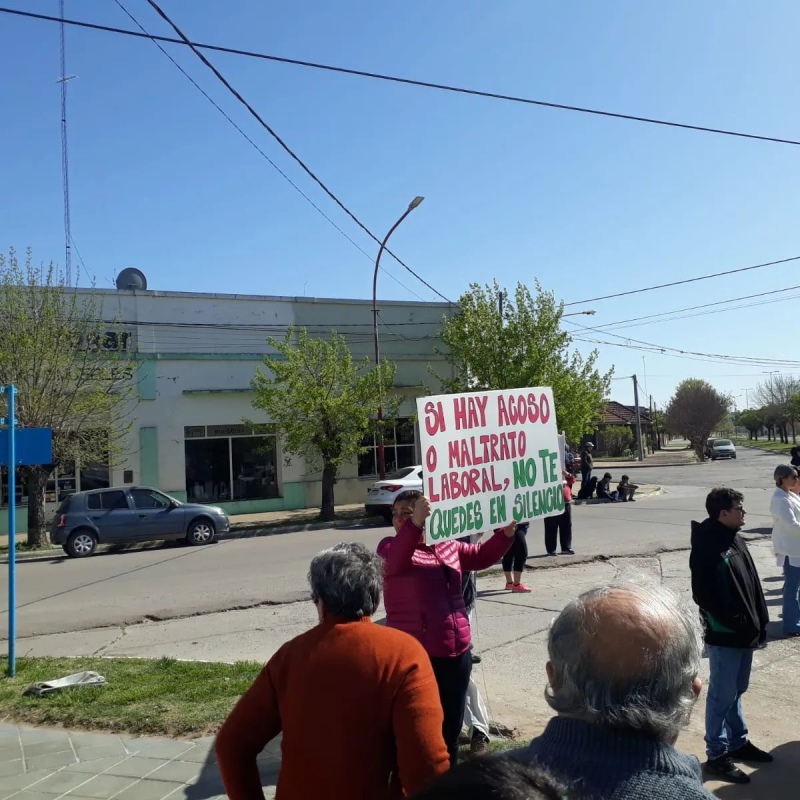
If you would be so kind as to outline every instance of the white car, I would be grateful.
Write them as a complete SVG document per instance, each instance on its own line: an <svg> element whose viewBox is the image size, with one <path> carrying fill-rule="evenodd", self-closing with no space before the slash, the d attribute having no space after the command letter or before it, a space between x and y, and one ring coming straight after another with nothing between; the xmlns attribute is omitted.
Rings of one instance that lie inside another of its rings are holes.
<svg viewBox="0 0 800 800"><path fill-rule="evenodd" d="M724 458L729 458L736 459L736 449L734 444L728 439L714 439L708 447L709 457L713 460Z"/></svg>
<svg viewBox="0 0 800 800"><path fill-rule="evenodd" d="M394 500L402 492L408 490L423 491L423 469L421 465L402 468L386 476L386 479L377 481L368 488L365 509L367 516L382 516L391 523L391 511Z"/></svg>

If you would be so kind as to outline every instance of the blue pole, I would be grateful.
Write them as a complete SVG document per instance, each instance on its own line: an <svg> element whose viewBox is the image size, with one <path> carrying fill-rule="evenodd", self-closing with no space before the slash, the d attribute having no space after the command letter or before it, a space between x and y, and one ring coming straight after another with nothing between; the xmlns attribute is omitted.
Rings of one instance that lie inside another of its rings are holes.
<svg viewBox="0 0 800 800"><path fill-rule="evenodd" d="M7 397L7 417L5 421L8 432L8 537L9 544L8 559L9 576L8 583L8 673L9 677L14 677L16 673L16 656L15 652L16 636L16 494L15 413L15 396L17 389L12 384L1 389Z"/></svg>

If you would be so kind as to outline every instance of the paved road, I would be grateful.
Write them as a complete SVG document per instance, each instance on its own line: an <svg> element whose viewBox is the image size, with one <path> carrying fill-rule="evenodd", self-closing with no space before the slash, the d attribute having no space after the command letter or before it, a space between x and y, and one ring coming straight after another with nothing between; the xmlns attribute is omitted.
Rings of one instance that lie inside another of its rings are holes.
<svg viewBox="0 0 800 800"><path fill-rule="evenodd" d="M168 547L163 549L99 555L83 561L60 558L18 563L18 635L23 636L71 631L110 625L127 625L146 619L160 619L300 600L306 596L305 576L311 556L322 549L344 539L358 540L375 547L389 529L325 530L229 541L203 548ZM688 546L689 520L703 518L703 500L708 487L724 483L747 489L748 528L762 533L769 530L768 504L771 472L780 457L743 449L736 461L671 468L633 468L626 470L634 481L662 484L665 493L633 504L579 506L575 510L575 547L579 556L642 554ZM531 566L551 566L553 561L544 557L541 532L530 531ZM0 568L0 637L7 636L6 571Z"/></svg>

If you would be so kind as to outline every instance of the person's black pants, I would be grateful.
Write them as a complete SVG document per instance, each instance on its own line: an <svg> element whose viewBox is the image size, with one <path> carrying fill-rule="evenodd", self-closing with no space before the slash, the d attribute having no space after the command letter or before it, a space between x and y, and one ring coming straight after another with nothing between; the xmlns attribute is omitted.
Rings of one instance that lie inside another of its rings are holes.
<svg viewBox="0 0 800 800"><path fill-rule="evenodd" d="M455 657L431 657L431 661L438 686L440 699L444 715L443 728L443 735L450 757L451 767L457 764L459 738L463 723L467 692L472 669L472 659L470 651Z"/></svg>
<svg viewBox="0 0 800 800"><path fill-rule="evenodd" d="M544 522L545 536L545 544L547 553L554 553L556 550L557 542L560 538L561 551L572 550L572 532L571 503L566 503L564 510L560 515L545 518Z"/></svg>
<svg viewBox="0 0 800 800"><path fill-rule="evenodd" d="M502 567L505 572L510 572L512 571L520 573L523 571L528 555L528 549L526 537L528 526L527 522L517 526L514 537L513 543L502 559Z"/></svg>
<svg viewBox="0 0 800 800"><path fill-rule="evenodd" d="M589 499L590 495L588 492L588 488L592 475L592 468L582 468L581 473L582 477L581 482L581 488L579 491L580 496L584 499Z"/></svg>

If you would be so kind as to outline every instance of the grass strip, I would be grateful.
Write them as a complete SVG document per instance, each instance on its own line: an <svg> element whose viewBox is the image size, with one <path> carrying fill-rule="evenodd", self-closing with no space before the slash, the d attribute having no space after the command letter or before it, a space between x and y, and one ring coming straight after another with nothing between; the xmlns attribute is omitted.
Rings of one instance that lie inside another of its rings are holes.
<svg viewBox="0 0 800 800"><path fill-rule="evenodd" d="M0 677L0 717L16 722L88 730L102 730L142 735L181 737L203 736L215 733L241 695L249 688L263 665L250 662L229 664L180 661L173 659L40 658L18 658L15 678ZM84 670L94 671L104 675L108 683L105 687L87 687L63 690L44 697L25 697L24 692L31 684L55 679ZM0 659L2 674L7 676L7 659Z"/></svg>

